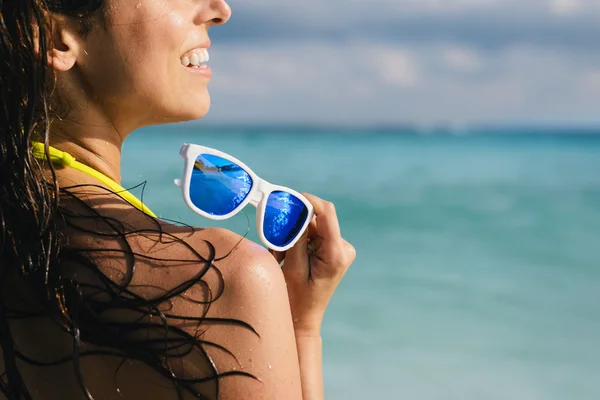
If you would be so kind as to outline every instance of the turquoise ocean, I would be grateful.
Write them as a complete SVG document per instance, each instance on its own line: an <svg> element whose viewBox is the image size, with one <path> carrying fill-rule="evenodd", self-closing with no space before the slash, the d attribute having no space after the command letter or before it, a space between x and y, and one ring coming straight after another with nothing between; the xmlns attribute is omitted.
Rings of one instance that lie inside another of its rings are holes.
<svg viewBox="0 0 600 400"><path fill-rule="evenodd" d="M257 239L253 208L223 223L205 220L187 209L173 179L181 176L184 164L177 151L183 142L202 144L225 151L242 160L265 180L315 194L335 202L344 236L357 247L358 256L332 300L323 325L325 387L327 400L368 399L439 400L600 400L600 134L563 131L483 129L465 134L423 134L407 129L330 128L287 126L213 126L181 124L148 128L136 132L124 143L123 182L127 188L145 182L144 202L161 216L200 226L222 226Z"/></svg>

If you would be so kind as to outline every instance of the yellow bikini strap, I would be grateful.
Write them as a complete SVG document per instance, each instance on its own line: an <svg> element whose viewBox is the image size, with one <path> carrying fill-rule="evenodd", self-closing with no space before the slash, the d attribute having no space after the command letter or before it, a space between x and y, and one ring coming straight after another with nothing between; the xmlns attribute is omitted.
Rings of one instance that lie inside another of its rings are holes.
<svg viewBox="0 0 600 400"><path fill-rule="evenodd" d="M122 198L133 206L150 216L157 218L155 214L142 203L139 199L113 180L100 172L84 164L79 162L72 156L69 153L61 151L53 147L49 146L50 162L78 170L91 176L97 179ZM36 158L41 159L46 159L45 148L43 143L37 142L33 142L33 153Z"/></svg>

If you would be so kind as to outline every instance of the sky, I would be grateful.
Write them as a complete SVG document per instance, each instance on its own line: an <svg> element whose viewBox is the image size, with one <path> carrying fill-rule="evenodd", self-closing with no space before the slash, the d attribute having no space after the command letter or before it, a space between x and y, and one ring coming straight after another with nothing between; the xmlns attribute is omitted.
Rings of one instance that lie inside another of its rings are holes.
<svg viewBox="0 0 600 400"><path fill-rule="evenodd" d="M207 121L241 123L416 124L427 126L441 124L463 125L474 124L600 124L600 0L231 0L232 17L226 25L211 29L210 64L214 74L209 86L213 102Z"/></svg>

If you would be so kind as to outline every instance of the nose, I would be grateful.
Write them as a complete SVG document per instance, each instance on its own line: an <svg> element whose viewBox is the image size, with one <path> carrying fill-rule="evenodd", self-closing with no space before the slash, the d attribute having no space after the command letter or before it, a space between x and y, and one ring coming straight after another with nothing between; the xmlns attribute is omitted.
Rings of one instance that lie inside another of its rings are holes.
<svg viewBox="0 0 600 400"><path fill-rule="evenodd" d="M231 15L231 8L228 3L224 0L211 0L210 8L213 15L210 21L214 25L221 25L225 23L230 19Z"/></svg>

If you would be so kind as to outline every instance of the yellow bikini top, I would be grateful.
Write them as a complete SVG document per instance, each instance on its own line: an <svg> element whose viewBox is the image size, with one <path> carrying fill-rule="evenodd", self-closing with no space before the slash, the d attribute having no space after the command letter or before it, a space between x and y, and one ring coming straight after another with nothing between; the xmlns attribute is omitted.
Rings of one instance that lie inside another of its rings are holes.
<svg viewBox="0 0 600 400"><path fill-rule="evenodd" d="M158 217L135 196L112 179L98 171L84 164L79 162L72 156L69 153L61 151L53 147L49 146L50 161L65 167L70 167L85 173L101 182L118 195L133 206L150 216L156 218ZM33 156L39 159L46 159L44 144L39 142L33 142Z"/></svg>

